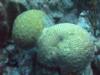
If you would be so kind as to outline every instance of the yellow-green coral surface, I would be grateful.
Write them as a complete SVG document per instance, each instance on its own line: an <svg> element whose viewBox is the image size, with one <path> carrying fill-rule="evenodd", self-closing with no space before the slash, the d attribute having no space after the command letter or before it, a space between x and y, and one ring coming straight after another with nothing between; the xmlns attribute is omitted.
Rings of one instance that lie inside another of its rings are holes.
<svg viewBox="0 0 100 75"><path fill-rule="evenodd" d="M21 47L30 47L34 45L34 41L35 43L36 41L40 35L42 30L43 30L43 28L47 26L52 25L52 22L49 18L43 11L39 10L29 10L27 11L26 11L21 14L15 19L14 24L12 35L12 37L17 44L18 45Z"/></svg>
<svg viewBox="0 0 100 75"><path fill-rule="evenodd" d="M38 43L39 47L38 56L38 60L40 63L49 67L55 67L59 66L59 67L67 72L67 71L70 72L75 72L85 69L86 66L90 63L93 58L94 54L94 50L93 43L88 32L81 28L80 26L68 23L61 23L63 24L58 24L53 26L49 28L45 28L42 33L42 34L39 39Z"/></svg>

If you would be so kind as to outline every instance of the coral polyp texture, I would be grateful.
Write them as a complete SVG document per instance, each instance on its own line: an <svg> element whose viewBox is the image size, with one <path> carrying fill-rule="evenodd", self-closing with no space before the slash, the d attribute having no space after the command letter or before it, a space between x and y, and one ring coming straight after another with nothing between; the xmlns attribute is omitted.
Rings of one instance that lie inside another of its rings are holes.
<svg viewBox="0 0 100 75"><path fill-rule="evenodd" d="M38 61L39 63L49 67L60 67L61 69L66 71L67 72L75 72L85 69L87 65L91 62L94 56L94 52L93 41L91 39L90 35L87 31L80 27L80 26L68 23L60 23L62 24L58 24L51 27L47 28L44 29L41 36L40 37L38 41L38 48L39 46L38 55Z"/></svg>
<svg viewBox="0 0 100 75"><path fill-rule="evenodd" d="M26 48L32 47L40 35L42 30L43 30L44 27L49 27L47 26L52 25L52 22L49 18L45 13L46 12L44 12L40 10L30 10L26 11L21 14L15 19L12 33L12 37L17 45L21 47L28 47Z"/></svg>

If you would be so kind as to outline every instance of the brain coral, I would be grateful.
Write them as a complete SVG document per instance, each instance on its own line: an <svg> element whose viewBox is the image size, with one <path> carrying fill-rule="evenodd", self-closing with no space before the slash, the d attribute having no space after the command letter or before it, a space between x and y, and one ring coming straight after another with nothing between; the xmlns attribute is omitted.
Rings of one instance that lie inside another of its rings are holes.
<svg viewBox="0 0 100 75"><path fill-rule="evenodd" d="M15 19L12 33L12 37L16 43L17 44L21 47L24 47L22 48L26 47L29 48L27 47L32 47L35 42L40 35L43 28L46 27L47 27L53 24L52 20L42 11L40 10L30 10L26 11L21 14Z"/></svg>
<svg viewBox="0 0 100 75"><path fill-rule="evenodd" d="M39 48L38 53L38 62L46 66L51 67L56 67L58 66L63 70L70 72L74 72L82 70L90 63L93 58L94 52L93 42L92 41L89 34L85 30L80 27L80 26L68 23L60 23L62 24L58 24L51 27L47 28L44 29L41 36L40 37L38 41Z"/></svg>

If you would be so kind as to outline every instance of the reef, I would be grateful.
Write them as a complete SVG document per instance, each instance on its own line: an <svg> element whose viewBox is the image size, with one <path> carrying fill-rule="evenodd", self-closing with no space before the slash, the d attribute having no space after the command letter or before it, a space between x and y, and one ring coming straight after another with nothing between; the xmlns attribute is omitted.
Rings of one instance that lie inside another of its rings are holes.
<svg viewBox="0 0 100 75"><path fill-rule="evenodd" d="M100 8L99 10L100 4L100 0L0 0L0 75L99 75L100 73L100 22Z"/></svg>

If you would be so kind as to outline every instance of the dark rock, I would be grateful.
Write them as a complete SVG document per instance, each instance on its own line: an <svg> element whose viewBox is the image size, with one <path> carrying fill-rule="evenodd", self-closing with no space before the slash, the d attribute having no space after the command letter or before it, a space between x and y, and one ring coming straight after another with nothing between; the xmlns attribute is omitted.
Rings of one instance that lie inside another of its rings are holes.
<svg viewBox="0 0 100 75"><path fill-rule="evenodd" d="M0 3L0 48L4 47L4 45L5 45L8 38L9 28L6 21L7 19L6 20L7 16L6 18L6 12L4 7L2 3Z"/></svg>
<svg viewBox="0 0 100 75"><path fill-rule="evenodd" d="M22 4L18 2L14 1L9 1L6 6L7 17L9 28L9 38L11 38L12 31L13 23L16 17L21 13L26 10L28 9Z"/></svg>

